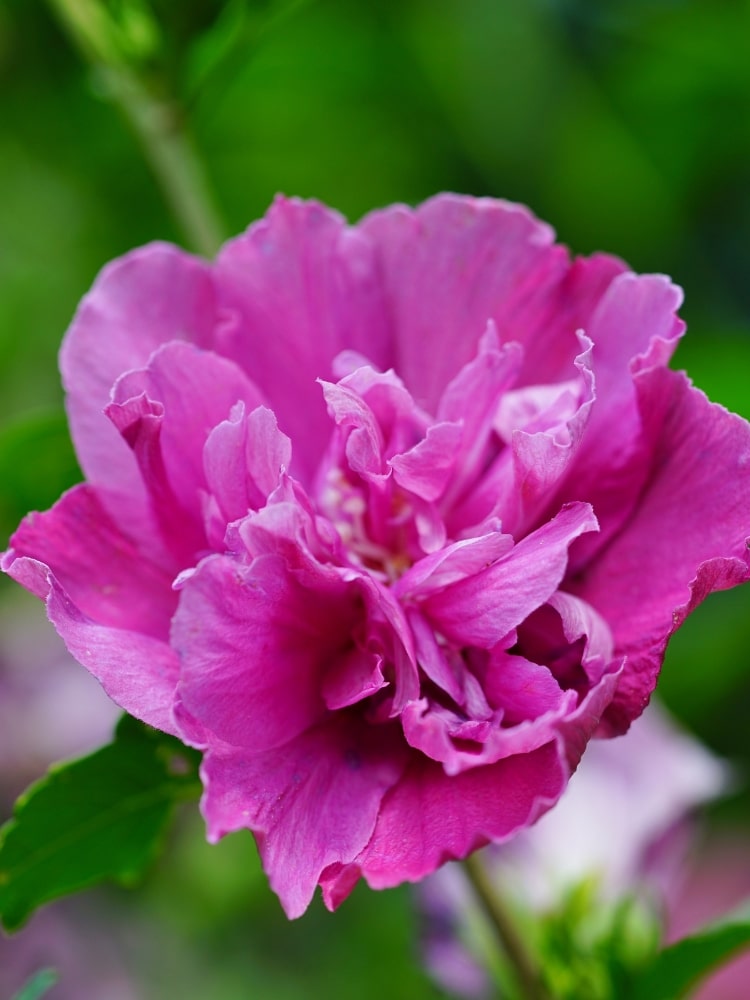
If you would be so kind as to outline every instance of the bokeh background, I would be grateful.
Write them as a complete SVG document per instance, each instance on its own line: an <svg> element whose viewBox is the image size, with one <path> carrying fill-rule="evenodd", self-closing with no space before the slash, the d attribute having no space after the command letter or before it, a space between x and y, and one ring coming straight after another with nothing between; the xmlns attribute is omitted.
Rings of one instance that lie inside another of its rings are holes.
<svg viewBox="0 0 750 1000"><path fill-rule="evenodd" d="M675 359L712 398L750 418L750 2L743 0L361 0L109 0L108 7L134 25L139 70L152 88L177 99L205 166L225 232L233 235L263 213L276 192L321 198L354 220L371 209L393 201L417 202L442 189L496 196L528 203L577 254L604 249L622 255L636 270L666 272L685 288L689 334ZM77 302L105 261L153 238L185 242L128 124L109 99L106 80L79 55L44 2L0 1L0 543L28 509L45 509L78 475L66 434L56 362L57 348ZM420 998L439 995L420 969L415 918L407 889L377 894L362 889L333 917L317 903L303 920L288 925L259 873L251 838L239 835L209 849L194 809L183 815L162 860L135 894L108 888L48 908L11 942L0 940L0 996L13 995L25 968L56 961L64 975L49 997L122 1000L358 997ZM4 579L0 583L0 724L0 795L5 818L14 795L56 755L82 750L105 738L114 716L51 642L41 610ZM740 846L748 838L750 759L750 595L746 589L710 598L672 642L661 685L662 697L688 728L735 764L738 791L711 813L714 837L729 829ZM750 872L750 846L731 863Z"/></svg>

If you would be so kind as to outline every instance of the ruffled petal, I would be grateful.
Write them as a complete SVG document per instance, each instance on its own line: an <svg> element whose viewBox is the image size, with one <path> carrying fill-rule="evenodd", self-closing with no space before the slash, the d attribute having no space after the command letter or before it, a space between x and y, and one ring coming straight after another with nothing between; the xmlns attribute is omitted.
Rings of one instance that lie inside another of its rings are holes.
<svg viewBox="0 0 750 1000"><path fill-rule="evenodd" d="M641 413L654 445L651 475L636 509L618 536L589 566L574 588L610 624L617 652L627 654L627 666L607 721L614 730L621 731L644 709L654 685L668 639L692 609L710 593L750 580L750 503L750 424L710 402L680 373L656 367L637 376Z"/></svg>
<svg viewBox="0 0 750 1000"><path fill-rule="evenodd" d="M373 889L389 888L405 881L418 881L449 860L461 858L491 841L501 842L531 823L556 802L564 789L569 776L568 766L553 742L531 753L507 758L495 764L448 776L440 765L416 753L412 754L408 771L383 800L374 833L366 847L349 866L341 866L325 874L321 880L324 902L332 910L347 896L361 875Z"/></svg>
<svg viewBox="0 0 750 1000"><path fill-rule="evenodd" d="M101 413L109 401L112 384L126 371L144 366L157 347L171 340L184 339L204 347L211 347L218 318L216 294L209 265L172 246L156 243L137 250L111 263L101 272L89 293L84 297L65 338L59 357L72 436L80 465L90 483L107 491L103 496L106 507L125 529L151 523L147 498L132 453Z"/></svg>
<svg viewBox="0 0 750 1000"><path fill-rule="evenodd" d="M486 767L511 756L528 754L549 743L556 735L556 723L572 711L577 701L576 692L560 692L555 708L510 727L501 726L502 712L498 712L490 719L466 719L457 713L424 699L406 706L401 717L405 737L409 745L426 756L441 763L446 775L453 776L473 768Z"/></svg>
<svg viewBox="0 0 750 1000"><path fill-rule="evenodd" d="M351 586L339 580L337 587L321 573L318 588L302 586L281 557L269 554L258 558L248 567L229 557L217 555L204 560L184 584L171 638L181 658L179 696L187 711L223 741L258 752L283 745L323 718L327 711L322 693L324 674L336 657L350 653L352 631L361 618L361 604Z"/></svg>
<svg viewBox="0 0 750 1000"><path fill-rule="evenodd" d="M280 749L255 754L229 747L214 748L205 756L202 771L205 790L202 806L211 842L242 827L253 830L269 881L290 918L300 916L308 906L324 869L350 863L366 845L373 831L384 794L397 782L405 766L405 752L396 734L386 727L364 728L346 715L339 714L331 721L305 733Z"/></svg>
<svg viewBox="0 0 750 1000"><path fill-rule="evenodd" d="M599 535L584 540L578 549L576 567L583 565L617 533L635 508L642 490L652 471L654 435L643 427L639 394L634 376L639 372L666 365L686 327L675 313L682 300L682 291L665 277L658 275L639 276L628 273L615 278L592 316L585 331L595 345L592 354L596 391L596 400L567 480L549 501L553 503L584 498L594 506L601 528Z"/></svg>
<svg viewBox="0 0 750 1000"><path fill-rule="evenodd" d="M566 570L569 545L583 533L597 530L597 523L589 504L572 504L563 508L554 519L525 538L491 566L466 579L450 585L422 602L422 610L440 633L458 646L472 646L489 649L504 638L537 608L544 604L560 585Z"/></svg>
<svg viewBox="0 0 750 1000"><path fill-rule="evenodd" d="M171 588L172 578L168 568L153 562L147 538L138 544L124 534L104 509L97 491L84 484L71 488L48 512L29 514L11 538L9 551L2 557L2 568L17 579L17 560L27 556L47 567L70 600L84 615L105 626L136 631L160 640L168 640L170 619L178 602ZM47 582L41 585L46 594Z"/></svg>
<svg viewBox="0 0 750 1000"><path fill-rule="evenodd" d="M291 463L291 441L279 431L275 416L270 409L260 406L248 413L243 402L232 408L228 419L216 425L207 437L203 453L203 467L208 493L204 503L204 514L207 534L214 550L221 548L229 524L244 517L250 511L264 506L270 496L280 485L281 479Z"/></svg>
<svg viewBox="0 0 750 1000"><path fill-rule="evenodd" d="M46 514L28 516L11 540L12 547L2 558L2 569L46 602L48 615L73 657L86 666L120 707L150 725L174 734L172 706L179 668L177 657L167 640L170 618L176 601L168 577L111 522L91 488L82 485L69 492Z"/></svg>
<svg viewBox="0 0 750 1000"><path fill-rule="evenodd" d="M444 391L457 372L472 359L489 320L494 320L502 339L521 340L516 334L517 321L529 301L541 297L558 282L568 267L566 250L553 244L554 232L522 207L505 202L441 194L413 210L400 205L365 217L359 228L376 245L395 341L395 367L419 404L434 414Z"/></svg>
<svg viewBox="0 0 750 1000"><path fill-rule="evenodd" d="M268 404L278 416L280 428L294 440L294 472L309 485L331 432L316 378L332 378L334 357L347 348L364 353L377 368L388 368L393 359L386 311L371 244L356 229L348 228L341 216L317 203L278 198L265 218L225 246L216 262L216 278L221 290L222 305L233 312L233 320L222 327L217 345L220 352L237 361L263 389Z"/></svg>
<svg viewBox="0 0 750 1000"><path fill-rule="evenodd" d="M197 516L200 511L199 497L206 484L203 462L203 449L210 431L221 422L227 420L237 403L243 403L249 411L263 404L260 392L234 363L212 352L202 351L187 343L171 342L156 350L144 368L127 372L117 381L112 391L112 400L106 411L138 456L138 428L136 419L129 420L128 405L140 398L148 400L150 413L157 413L153 404L158 404L160 446L165 470L170 486L182 508Z"/></svg>

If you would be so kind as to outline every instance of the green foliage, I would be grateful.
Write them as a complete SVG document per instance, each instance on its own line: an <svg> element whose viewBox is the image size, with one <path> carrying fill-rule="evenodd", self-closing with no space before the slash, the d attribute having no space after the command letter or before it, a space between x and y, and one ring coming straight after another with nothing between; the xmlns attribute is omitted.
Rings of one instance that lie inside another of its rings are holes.
<svg viewBox="0 0 750 1000"><path fill-rule="evenodd" d="M57 981L57 975L54 970L48 969L44 969L39 971L29 979L19 992L14 996L13 1000L39 1000Z"/></svg>
<svg viewBox="0 0 750 1000"><path fill-rule="evenodd" d="M652 959L659 947L660 927L655 915L645 900L635 896L608 903L601 898L598 880L592 879L579 884L568 893L560 906L540 919L538 932L540 941L538 948L547 981L552 994L558 1000L622 1000L636 970Z"/></svg>
<svg viewBox="0 0 750 1000"><path fill-rule="evenodd" d="M634 989L625 995L628 1000L676 1000L687 995L687 991L694 986L718 965L740 949L750 945L750 902L746 904L729 915L703 928L697 933L682 939L663 950L646 968L636 982Z"/></svg>
<svg viewBox="0 0 750 1000"><path fill-rule="evenodd" d="M17 930L37 907L50 900L109 878L126 884L136 881L157 852L175 803L194 797L200 787L196 779L197 755L172 738L156 732L125 716L117 728L114 742L87 757L55 766L18 800L13 818L0 830L0 919L7 930Z"/></svg>

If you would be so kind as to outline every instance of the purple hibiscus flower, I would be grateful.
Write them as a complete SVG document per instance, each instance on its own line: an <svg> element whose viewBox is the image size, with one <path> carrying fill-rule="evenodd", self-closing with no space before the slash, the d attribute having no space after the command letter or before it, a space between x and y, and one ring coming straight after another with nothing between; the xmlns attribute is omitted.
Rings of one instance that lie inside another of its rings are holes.
<svg viewBox="0 0 750 1000"><path fill-rule="evenodd" d="M559 799L591 735L623 732L648 702L669 636L700 599L750 578L750 425L707 401L683 375L665 368L684 326L675 315L681 293L662 276L635 277L619 260L603 255L572 262L549 228L519 205L445 194L413 210L400 206L373 213L353 228L320 204L278 200L265 219L225 246L212 265L165 245L148 246L107 267L79 308L60 355L72 433L87 481L20 525L4 558L4 569L47 602L48 614L69 648L125 710L203 750L204 811L211 840L244 826L253 830L271 883L290 917L303 913L319 883L329 908L343 900L361 876L376 889L422 878L444 862L527 827Z"/></svg>

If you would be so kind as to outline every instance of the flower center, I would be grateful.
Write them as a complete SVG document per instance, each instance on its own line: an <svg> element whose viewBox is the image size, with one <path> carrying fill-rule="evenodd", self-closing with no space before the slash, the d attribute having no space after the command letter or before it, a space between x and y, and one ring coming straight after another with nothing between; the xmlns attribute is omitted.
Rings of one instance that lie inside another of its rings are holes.
<svg viewBox="0 0 750 1000"><path fill-rule="evenodd" d="M393 583L413 564L413 559L408 552L413 514L411 506L404 496L390 486L381 492L362 482L357 483L337 466L327 472L324 484L318 495L318 509L332 524L342 541L349 561L386 583Z"/></svg>

